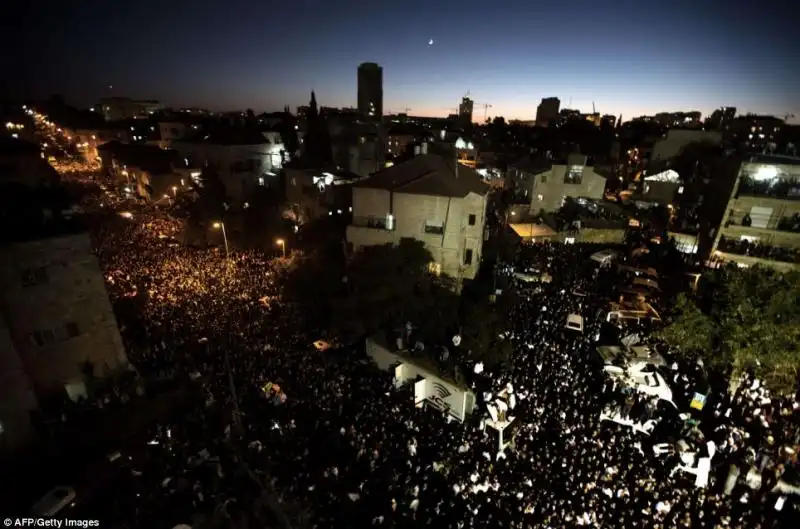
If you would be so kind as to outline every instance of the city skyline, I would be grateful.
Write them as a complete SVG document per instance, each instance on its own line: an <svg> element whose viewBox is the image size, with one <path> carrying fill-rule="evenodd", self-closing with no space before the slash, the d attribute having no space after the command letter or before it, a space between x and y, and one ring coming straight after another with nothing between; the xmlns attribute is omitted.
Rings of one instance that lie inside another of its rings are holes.
<svg viewBox="0 0 800 529"><path fill-rule="evenodd" d="M384 114L398 113L409 107L409 114L444 117L454 112L467 91L476 102L474 120L483 121L485 102L493 105L485 115L532 121L542 97L559 97L564 107L623 116L625 120L666 111L700 111L705 116L721 106L736 106L742 114L800 115L800 104L789 88L800 83L800 73L787 67L788 53L780 35L789 33L788 20L768 13L740 17L735 3L710 2L699 12L681 4L601 7L578 0L567 11L555 4L532 4L512 1L488 8L468 0L451 9L415 2L369 10L352 0L333 5L302 1L272 9L235 0L201 8L183 1L167 4L147 0L108 11L86 2L27 19L16 31L49 44L48 54L30 58L24 49L18 58L26 68L6 87L16 95L41 97L62 92L67 100L86 107L106 95L158 100L175 107L204 107L214 111L239 110L273 111L306 104L313 89L321 106L356 107L356 69L361 62L378 62L384 69Z"/></svg>

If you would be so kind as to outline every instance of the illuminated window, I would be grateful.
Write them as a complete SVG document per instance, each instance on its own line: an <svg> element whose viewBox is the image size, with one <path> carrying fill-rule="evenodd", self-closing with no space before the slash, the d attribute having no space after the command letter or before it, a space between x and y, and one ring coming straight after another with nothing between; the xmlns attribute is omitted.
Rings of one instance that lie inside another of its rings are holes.
<svg viewBox="0 0 800 529"><path fill-rule="evenodd" d="M433 262L429 263L428 268L429 272L437 276L441 275L441 272L442 268L440 263Z"/></svg>
<svg viewBox="0 0 800 529"><path fill-rule="evenodd" d="M573 237L568 237L564 239L565 244L574 244L575 242L575 238Z"/></svg>
<svg viewBox="0 0 800 529"><path fill-rule="evenodd" d="M258 184L259 186L263 186L265 185L265 181L264 177L258 177Z"/></svg>
<svg viewBox="0 0 800 529"><path fill-rule="evenodd" d="M565 173L564 180L564 184L569 184L578 185L582 183L583 166L579 166L570 166Z"/></svg>
<svg viewBox="0 0 800 529"><path fill-rule="evenodd" d="M678 194L683 194L684 190L684 186L680 186L677 191Z"/></svg>
<svg viewBox="0 0 800 529"><path fill-rule="evenodd" d="M430 234L436 234L440 235L444 233L444 224L442 221L434 220L426 220L424 227L424 232Z"/></svg>

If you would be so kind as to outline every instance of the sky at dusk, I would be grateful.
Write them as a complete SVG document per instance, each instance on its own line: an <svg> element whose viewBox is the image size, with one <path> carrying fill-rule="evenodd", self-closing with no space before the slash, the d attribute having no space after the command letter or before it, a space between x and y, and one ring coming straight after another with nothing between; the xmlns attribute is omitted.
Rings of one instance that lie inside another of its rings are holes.
<svg viewBox="0 0 800 529"><path fill-rule="evenodd" d="M35 2L25 2L17 26L3 37L14 52L10 58L16 75L3 87L14 96L38 97L60 92L72 103L88 107L104 94L158 100L171 107L198 106L216 110L252 109L269 111L307 103L312 88L322 106L356 106L356 65L370 60L384 66L384 113L408 111L414 115L447 116L468 90L477 103L490 103L489 116L503 115L508 119L533 119L541 97L558 96L564 106L591 112L593 100L598 112L632 117L661 111L700 110L705 114L722 105L738 106L740 112L800 115L798 52L792 19L786 12L767 13L754 1L687 0L634 2L626 0L564 1L472 0L334 1L225 1L143 0L120 2L88 0L54 3L44 14ZM476 106L475 118L483 118L484 109Z"/></svg>

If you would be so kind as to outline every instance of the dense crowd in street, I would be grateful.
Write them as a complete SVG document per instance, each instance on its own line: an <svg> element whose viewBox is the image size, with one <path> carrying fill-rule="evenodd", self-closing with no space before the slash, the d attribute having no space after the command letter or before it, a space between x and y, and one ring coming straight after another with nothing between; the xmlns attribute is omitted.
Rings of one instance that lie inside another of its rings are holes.
<svg viewBox="0 0 800 529"><path fill-rule="evenodd" d="M515 344L511 368L469 377L478 394L513 385L519 400L512 412L519 424L513 448L498 453L497 442L485 429L486 407L480 402L473 417L462 424L437 411L413 406L413 390L395 387L392 375L362 361L329 362L314 346L301 317L281 301L274 260L249 252L226 253L185 247L177 242L180 225L163 214L141 212L127 219L116 216L96 228L95 239L131 361L142 374L164 371L197 375L207 397L177 421L161 424L152 433L153 441L134 458L135 492L115 502L114 513L136 527L190 523L198 513L236 521L246 518L263 499L262 488L273 492L290 512L299 504L319 528L410 527L432 524L443 527L770 527L781 512L774 508L779 496L770 492L778 463L785 464L778 448L799 443L796 406L745 392L716 404L720 420L712 435L716 448L715 469L735 464L746 474L748 457L764 471L764 485L753 492L740 481L724 495L722 471L712 473L711 483L698 491L692 474L674 471L679 462L654 452L655 438L599 418L602 411L618 403L628 416L652 416L653 401L623 391L588 359L603 320L604 292L616 279L614 271L601 269L588 258L592 250L576 244L523 246L515 266L549 273L552 283L519 284L519 301L509 314L506 338ZM679 423L672 441L686 437L705 447L708 441L699 430ZM675 393L691 395L693 373L674 370ZM564 321L569 313L581 313L586 321L582 335L564 330ZM263 391L267 383L280 387L280 399ZM794 509L791 498L782 511Z"/></svg>

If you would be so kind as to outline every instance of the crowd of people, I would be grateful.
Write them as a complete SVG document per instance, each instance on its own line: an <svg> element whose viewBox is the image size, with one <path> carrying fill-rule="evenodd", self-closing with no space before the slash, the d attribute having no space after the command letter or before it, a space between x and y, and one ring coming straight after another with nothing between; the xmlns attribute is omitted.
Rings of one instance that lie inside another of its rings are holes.
<svg viewBox="0 0 800 529"><path fill-rule="evenodd" d="M768 244L764 244L757 241L739 240L721 237L718 246L719 251L761 258L777 260L787 262L800 262L800 252L790 248L785 248Z"/></svg>
<svg viewBox="0 0 800 529"><path fill-rule="evenodd" d="M315 339L293 307L281 299L279 261L256 253L190 248L179 243L181 225L163 212L141 211L126 218L114 213L100 217L93 235L130 360L142 376L166 372L191 378L202 394L178 419L165 420L153 428L147 446L127 448L132 477L131 488L107 506L109 521L122 520L130 527L170 526L213 521L242 526L278 511L317 528L412 527L434 524L443 528L692 527L772 527L795 503L771 491L777 466L782 473L793 464L779 448L799 444L797 403L776 401L762 392L752 396L752 380L736 395L714 403L714 431L702 433L696 424L678 421L671 442L692 431L697 445L713 440L719 448L710 484L697 488L693 474L673 471L677 463L653 451L657 438L600 418L611 402L625 404L630 395L590 359L602 331L608 296L618 278L614 269L602 269L589 259L592 249L578 245L539 244L522 246L513 266L549 275L550 283L519 283L504 335L514 345L511 363L478 373L467 364L468 382L479 396L513 385L518 402L508 412L518 425L512 445L501 452L487 425L488 413L481 396L473 414L462 423L443 411L414 406L413 387L396 387L393 375L356 356L333 363L312 345ZM755 492L740 479L730 488L725 480L731 463L746 474L749 448L765 478ZM690 395L695 373L673 367L671 381L677 394ZM563 324L571 312L584 316L583 333L566 330ZM280 386L280 399L264 389Z"/></svg>

